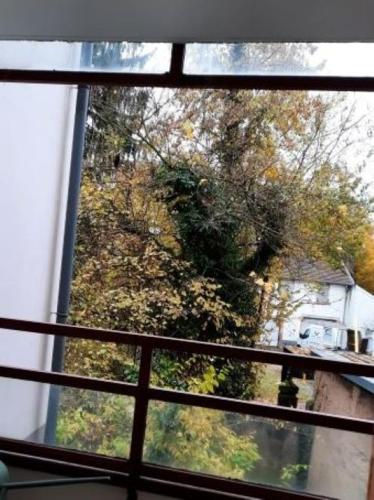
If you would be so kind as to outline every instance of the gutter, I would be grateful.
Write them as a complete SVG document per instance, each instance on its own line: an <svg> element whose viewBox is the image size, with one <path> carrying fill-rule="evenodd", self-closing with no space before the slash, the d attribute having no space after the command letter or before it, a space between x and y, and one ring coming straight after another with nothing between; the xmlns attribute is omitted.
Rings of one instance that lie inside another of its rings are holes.
<svg viewBox="0 0 374 500"><path fill-rule="evenodd" d="M344 262L342 262L342 265L344 270L351 280L351 284L345 286L346 290L346 291L344 307L343 316L343 321L342 321L347 327L347 320L348 302L352 303L353 299L353 290L356 285L356 283L351 273L348 268Z"/></svg>
<svg viewBox="0 0 374 500"><path fill-rule="evenodd" d="M74 253L79 204L83 156L84 152L85 134L89 94L89 87L82 85L78 86L75 115L68 193L61 266L57 306L56 323L65 324L68 316L74 265ZM55 441L60 395L60 388L52 386L50 390L48 402L46 425L44 438L45 444L54 445ZM65 337L55 337L53 347L51 367L51 372L63 372L64 366ZM89 65L92 57L92 47L90 43L82 43L81 64L85 66Z"/></svg>

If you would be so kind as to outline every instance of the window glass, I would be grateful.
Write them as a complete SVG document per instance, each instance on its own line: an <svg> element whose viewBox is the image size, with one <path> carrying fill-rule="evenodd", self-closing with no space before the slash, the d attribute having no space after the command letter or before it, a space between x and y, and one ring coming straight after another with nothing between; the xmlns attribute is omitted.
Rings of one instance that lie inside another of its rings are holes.
<svg viewBox="0 0 374 500"><path fill-rule="evenodd" d="M225 477L297 490L309 493L347 500L366 498L371 452L371 436L344 431L269 419L242 415L214 410L167 403L151 402L146 435L144 460L155 464Z"/></svg>
<svg viewBox="0 0 374 500"><path fill-rule="evenodd" d="M52 70L61 71L65 70L126 72L155 73L162 73L168 71L170 63L171 49L171 44L159 43L98 42L94 43L87 43L11 41L0 41L0 69Z"/></svg>
<svg viewBox="0 0 374 500"><path fill-rule="evenodd" d="M130 447L134 407L134 398L90 390L65 387L23 380L4 379L0 377L0 395L2 399L7 401L7 406L3 407L0 416L1 437L28 441L39 444L43 444L109 456L128 458Z"/></svg>
<svg viewBox="0 0 374 500"><path fill-rule="evenodd" d="M184 71L189 74L226 74L249 75L257 74L302 75L370 76L374 76L374 65L370 62L373 58L373 44L367 43L245 43L241 44L187 44Z"/></svg>

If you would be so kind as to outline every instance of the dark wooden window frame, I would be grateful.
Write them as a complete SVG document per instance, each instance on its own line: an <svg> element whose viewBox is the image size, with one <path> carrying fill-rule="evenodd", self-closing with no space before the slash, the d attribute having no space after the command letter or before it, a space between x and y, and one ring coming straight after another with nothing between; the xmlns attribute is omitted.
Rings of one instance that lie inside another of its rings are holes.
<svg viewBox="0 0 374 500"><path fill-rule="evenodd" d="M22 465L27 454L29 464L33 461L54 472L68 471L81 473L82 469L93 468L98 471L110 471L114 481L127 486L131 494L136 488L193 499L198 493L206 498L246 498L250 496L272 499L297 499L328 498L259 484L238 481L148 464L142 461L148 405L150 400L162 401L257 416L374 435L374 421L366 420L292 409L226 398L188 393L152 387L150 381L153 350L159 349L236 359L248 362L256 362L369 377L374 377L374 365L342 362L263 350L228 346L162 337L149 336L122 332L0 318L0 332L5 329L23 332L27 334L41 334L118 343L137 346L141 349L140 369L138 383L134 384L97 379L62 373L48 372L4 366L0 366L0 377L120 394L135 398L134 422L129 460L114 458L0 437L0 450L9 460ZM152 74L76 71L14 70L0 69L0 82L76 85L90 85L209 89L319 90L324 91L374 91L374 77L294 76L255 75L251 76L223 75L187 75L183 73L185 46L181 44L173 44L170 69L166 74ZM374 439L368 498L374 494Z"/></svg>
<svg viewBox="0 0 374 500"><path fill-rule="evenodd" d="M213 89L256 89L279 90L309 90L332 91L374 91L374 77L356 77L297 75L269 75L265 74L251 75L209 75L187 74L183 73L185 45L181 44L174 44L172 50L170 68L168 72L163 74L90 71L29 70L11 69L0 69L0 81L7 82L55 84L72 85L95 85L118 86L145 87L185 88L198 89L208 88Z"/></svg>

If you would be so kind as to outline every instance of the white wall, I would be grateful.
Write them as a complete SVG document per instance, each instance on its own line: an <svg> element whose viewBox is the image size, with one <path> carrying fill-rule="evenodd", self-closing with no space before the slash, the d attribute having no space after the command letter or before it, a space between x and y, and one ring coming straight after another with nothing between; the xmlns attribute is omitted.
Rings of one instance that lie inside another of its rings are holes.
<svg viewBox="0 0 374 500"><path fill-rule="evenodd" d="M1 236L0 255L0 316L43 321L53 321L56 307L70 160L76 96L76 90L72 87L0 83L0 232ZM24 382L0 379L0 400L9 403L0 413L0 433L12 437L23 437L44 423L47 390L35 384L31 387ZM0 331L0 363L38 369L49 369L51 356L52 339L35 335ZM71 60L80 56L65 46L64 50L53 53L33 53L34 58ZM8 50L3 46L0 55L0 68L7 59L17 60L20 56L11 45Z"/></svg>
<svg viewBox="0 0 374 500"><path fill-rule="evenodd" d="M304 318L309 318L333 320L345 325L348 329L359 330L364 337L368 330L374 331L374 296L362 288L356 285L351 288L339 285L330 285L329 298L329 304L325 304L302 303L290 316L283 325L283 340L292 341L297 341L301 327L302 322ZM301 282L289 282L292 288L292 300L295 304L303 297L308 296L308 285ZM276 344L278 340L278 329L273 321L269 321L266 326L267 333L267 343Z"/></svg>
<svg viewBox="0 0 374 500"><path fill-rule="evenodd" d="M209 41L363 41L374 41L374 2L370 0L186 0L15 0L8 1L3 0L0 4L0 39L94 40L115 41L121 40L134 41Z"/></svg>
<svg viewBox="0 0 374 500"><path fill-rule="evenodd" d="M289 340L297 340L303 318L316 318L336 320L343 323L345 302L346 290L345 286L335 285L330 285L329 290L329 304L319 304L306 302L301 304L286 323L284 329L284 339ZM299 301L304 297L308 297L308 285L301 282L294 282L293 294L295 301Z"/></svg>
<svg viewBox="0 0 374 500"><path fill-rule="evenodd" d="M308 287L309 285L299 281L287 282L292 292L292 301L295 305L301 303L285 322L283 326L283 340L292 341L297 342L303 318L310 318L334 320L344 324L344 317L346 290L346 286L334 285L330 285L329 294L329 304L323 304L311 303L305 300L310 294ZM268 337L268 341L272 344L276 344L278 340L278 330L274 322L268 322L265 328L269 332Z"/></svg>
<svg viewBox="0 0 374 500"><path fill-rule="evenodd" d="M366 330L374 330L374 296L362 288L357 285L353 289L347 308L346 325L348 328L357 329L365 336Z"/></svg>

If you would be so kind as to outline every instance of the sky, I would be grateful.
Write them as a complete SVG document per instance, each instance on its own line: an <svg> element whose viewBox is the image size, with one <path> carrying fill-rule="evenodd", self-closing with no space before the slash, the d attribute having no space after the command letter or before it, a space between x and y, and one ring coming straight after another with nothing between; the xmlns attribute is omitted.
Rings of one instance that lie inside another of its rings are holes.
<svg viewBox="0 0 374 500"><path fill-rule="evenodd" d="M374 63L373 65L374 44L366 43L321 43L313 45L318 48L310 58L310 68L321 66L317 74L340 76L374 76ZM357 142L345 155L346 162L354 170L365 161L370 150L374 148L374 92L372 93L347 93L349 102L355 102L357 118L365 116L366 122L356 134ZM56 50L62 49L66 50L66 43L56 42L6 42L7 51L2 50L0 56L0 62L2 66L7 67L7 62L14 66L14 51L17 46L18 60L17 66L30 68L35 66L39 69L45 65L49 68L51 64L48 54L56 54ZM202 47L198 44L187 45L186 62L186 73L190 69L194 72L203 72L208 74L227 73L227 67L217 63L216 55L223 45L217 44ZM153 55L148 58L143 71L162 72L167 70L171 47L171 44L147 44L147 52ZM374 157L366 160L367 164L363 172L364 181L370 184L370 191L374 197ZM38 47L43 49L43 58L32 56ZM262 72L260 67L254 67L249 70L254 73ZM279 74L282 69L277 60L275 72ZM285 66L284 73L292 73L292 69ZM194 56L199 56L202 48L204 55L203 59ZM6 59L8 53L10 60ZM136 69L129 67L130 71Z"/></svg>
<svg viewBox="0 0 374 500"><path fill-rule="evenodd" d="M374 44L359 43L341 44L334 43L332 44L319 44L319 48L313 56L311 62L315 64L325 60L325 65L324 74L343 76L374 76ZM354 92L349 94L348 99L356 104L356 112L357 118L365 116L366 118L360 131L357 132L357 143L361 144L357 147L353 147L346 155L347 162L354 170L364 161L371 149L374 149L374 93L366 92ZM367 164L363 172L363 178L369 185L369 191L374 197L374 156L366 160Z"/></svg>
<svg viewBox="0 0 374 500"><path fill-rule="evenodd" d="M311 68L319 68L314 74L333 76L374 76L374 44L366 43L320 43L313 44L316 49L313 54L307 56ZM355 104L355 119L362 119L360 128L351 134L354 144L345 152L344 159L349 167L354 171L365 162L366 166L361 174L365 183L369 183L369 191L374 197L374 158L367 157L374 148L374 93L365 92L346 92L346 104ZM188 73L227 74L231 72L219 55L222 48L222 44L193 44L186 47L185 70ZM265 70L255 59L253 65L248 61L241 74L300 74L300 70L292 66L292 62L285 63L284 67L279 57L269 58ZM307 44L300 44L301 48Z"/></svg>

